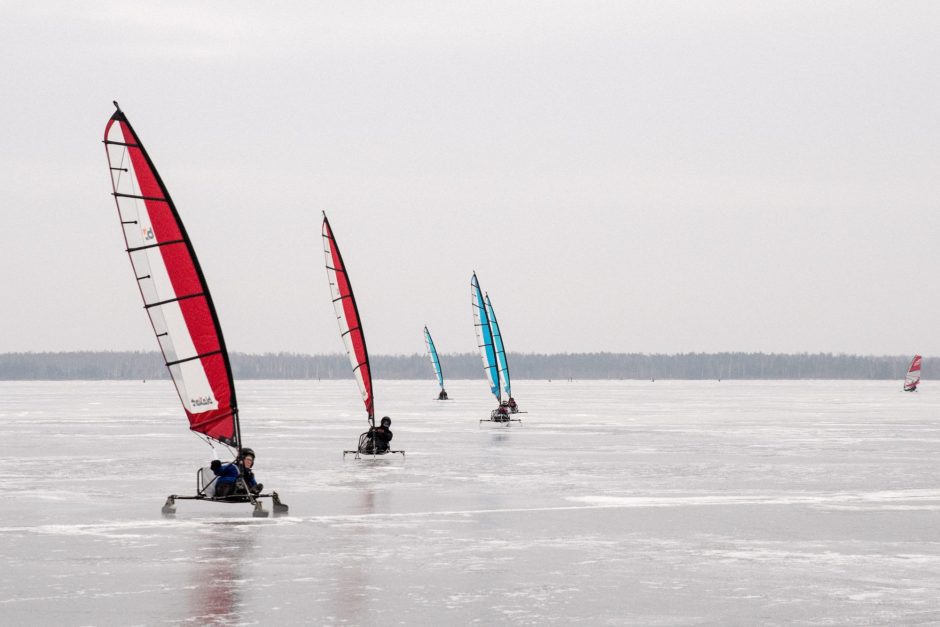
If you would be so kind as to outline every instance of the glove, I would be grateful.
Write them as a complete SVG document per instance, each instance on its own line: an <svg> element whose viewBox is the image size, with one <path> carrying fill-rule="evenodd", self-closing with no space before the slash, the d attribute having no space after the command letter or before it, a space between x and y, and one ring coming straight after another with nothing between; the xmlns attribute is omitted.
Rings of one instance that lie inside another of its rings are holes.
<svg viewBox="0 0 940 627"><path fill-rule="evenodd" d="M210 463L210 467L213 471L217 471L221 469L222 465L222 464L220 460L214 460Z"/></svg>
<svg viewBox="0 0 940 627"><path fill-rule="evenodd" d="M255 493L261 493L263 490L263 483L257 483L254 489Z"/></svg>

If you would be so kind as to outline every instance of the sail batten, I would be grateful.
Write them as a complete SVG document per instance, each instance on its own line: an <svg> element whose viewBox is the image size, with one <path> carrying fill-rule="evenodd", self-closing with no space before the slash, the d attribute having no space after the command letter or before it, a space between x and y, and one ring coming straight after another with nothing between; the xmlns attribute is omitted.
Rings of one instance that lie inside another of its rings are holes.
<svg viewBox="0 0 940 627"><path fill-rule="evenodd" d="M218 317L195 252L171 197L146 151L123 112L118 108L106 125L104 142L112 184L112 192L117 208L127 251L142 299L167 367L189 420L191 430L228 445L240 447L240 433L233 377Z"/></svg>
<svg viewBox="0 0 940 627"><path fill-rule="evenodd" d="M491 391L497 401L501 401L500 383L493 335L483 295L475 272L471 280L471 294L472 310L478 343L481 354L484 372L490 385Z"/></svg>
<svg viewBox="0 0 940 627"><path fill-rule="evenodd" d="M441 365L435 345L427 326L425 326L424 330L426 345L430 358L432 366L438 379L439 385L443 392L444 388L444 382Z"/></svg>
<svg viewBox="0 0 940 627"><path fill-rule="evenodd" d="M118 198L125 198L158 202L168 202L167 198L159 197L154 197L120 193L115 192L112 195ZM125 168L121 171L127 171Z"/></svg>
<svg viewBox="0 0 940 627"><path fill-rule="evenodd" d="M139 246L125 249L126 252L131 253L143 250L149 250L147 249L157 248L186 243L183 239L171 240L169 241ZM139 224L139 221L133 221L123 222L122 220L122 224Z"/></svg>
<svg viewBox="0 0 940 627"><path fill-rule="evenodd" d="M909 367L905 378L904 389L906 391L915 391L919 383L921 376L921 365L922 357L919 355L915 355Z"/></svg>
<svg viewBox="0 0 940 627"><path fill-rule="evenodd" d="M374 418L374 403L371 370L365 339L355 298L344 263L327 218L324 212L322 231L326 269L334 307L341 336L369 418Z"/></svg>

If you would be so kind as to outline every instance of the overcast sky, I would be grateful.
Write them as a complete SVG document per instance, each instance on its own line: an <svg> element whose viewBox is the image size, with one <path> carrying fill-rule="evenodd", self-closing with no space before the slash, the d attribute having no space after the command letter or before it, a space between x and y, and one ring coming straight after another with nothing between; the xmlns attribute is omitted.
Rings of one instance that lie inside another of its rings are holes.
<svg viewBox="0 0 940 627"><path fill-rule="evenodd" d="M491 296L509 351L812 351L940 354L940 10L938 2L387 2L0 2L0 228L4 292L0 351L157 348L124 251L101 139L116 98L142 139L177 204L203 266L231 351L328 353L342 351L329 296L320 238L321 210L327 210L357 295L369 348L374 354L423 352L422 326L428 324L442 353L475 350L468 281L474 269Z"/></svg>

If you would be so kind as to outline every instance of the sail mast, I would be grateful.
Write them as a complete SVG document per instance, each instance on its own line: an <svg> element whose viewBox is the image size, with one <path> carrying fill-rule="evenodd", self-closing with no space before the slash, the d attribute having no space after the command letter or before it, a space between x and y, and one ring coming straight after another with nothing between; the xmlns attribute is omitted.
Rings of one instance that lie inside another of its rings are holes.
<svg viewBox="0 0 940 627"><path fill-rule="evenodd" d="M106 125L104 141L112 183L113 193L123 229L126 247L143 301L172 379L190 422L191 430L230 446L241 447L241 437L233 375L217 312L192 243L167 189L152 161L126 116L115 101L116 110Z"/></svg>

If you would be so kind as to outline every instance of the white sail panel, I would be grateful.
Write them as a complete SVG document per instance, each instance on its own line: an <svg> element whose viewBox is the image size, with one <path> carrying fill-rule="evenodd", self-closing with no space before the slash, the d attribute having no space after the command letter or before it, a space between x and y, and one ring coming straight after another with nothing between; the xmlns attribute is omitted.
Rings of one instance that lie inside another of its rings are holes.
<svg viewBox="0 0 940 627"><path fill-rule="evenodd" d="M137 183L138 178L131 160L126 157L127 147L109 143L109 154L120 152L119 162L123 167L111 171L115 192L126 195L116 197L133 268L150 318L167 362L172 363L198 354L182 311L165 263L162 246L153 246L158 243L154 227ZM182 403L189 412L195 414L219 409L219 403L214 394L205 370L196 359L169 367ZM111 126L108 140L128 144L118 124ZM153 303L166 303L155 307Z"/></svg>

